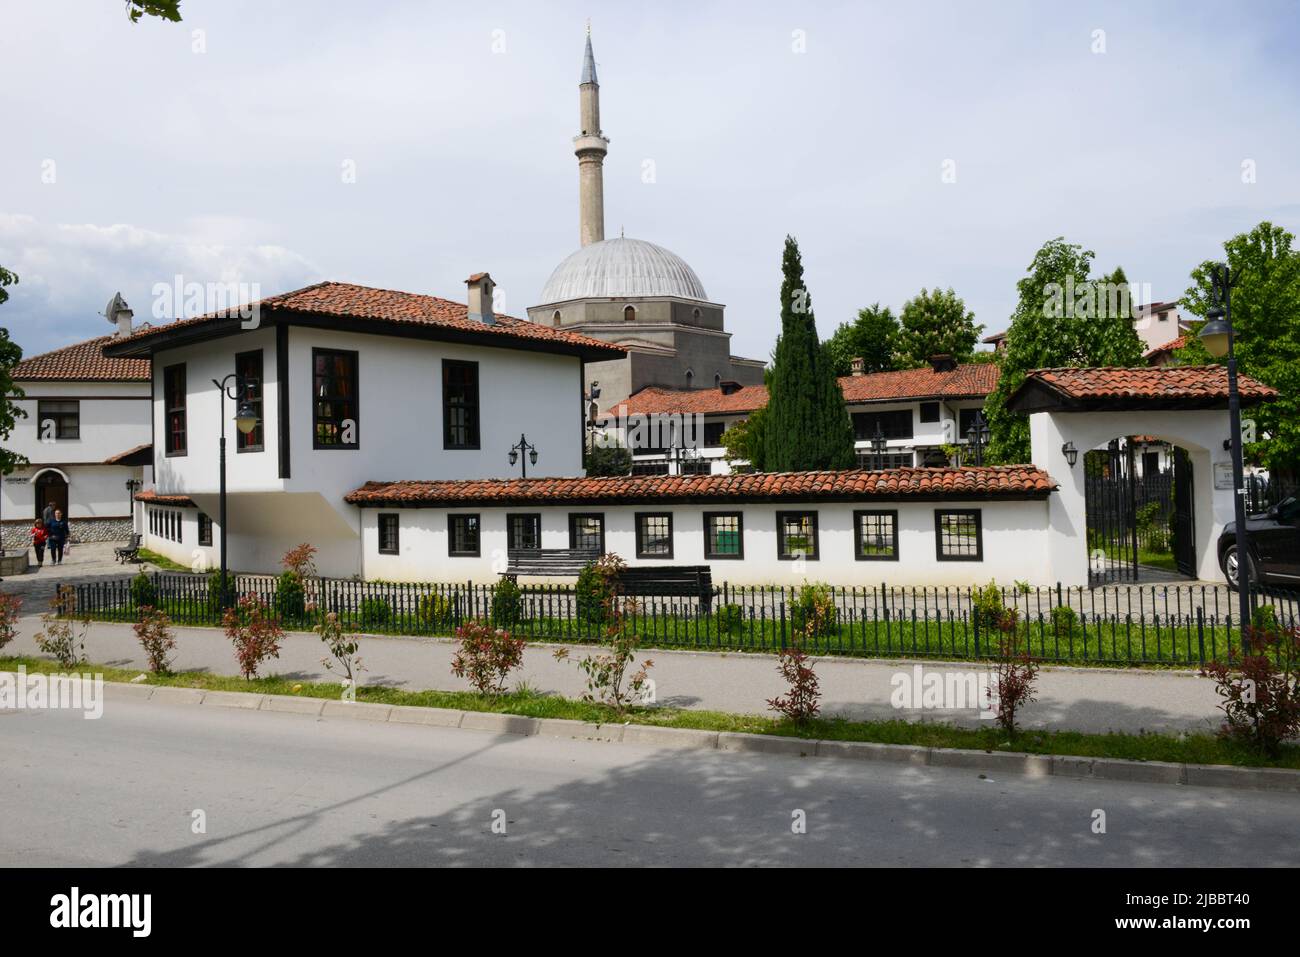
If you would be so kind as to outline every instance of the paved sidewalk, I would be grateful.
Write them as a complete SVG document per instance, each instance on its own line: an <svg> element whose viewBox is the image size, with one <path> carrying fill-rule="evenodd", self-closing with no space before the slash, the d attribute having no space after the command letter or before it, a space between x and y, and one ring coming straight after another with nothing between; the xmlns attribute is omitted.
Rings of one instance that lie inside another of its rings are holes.
<svg viewBox="0 0 1300 957"><path fill-rule="evenodd" d="M1218 726L1217 698L1210 682L1188 673L1062 668L1045 668L1039 678L1039 700L1025 711L1022 726L1097 731L1154 731L1209 730ZM660 704L743 713L768 713L767 700L786 691L773 656L655 650L644 653L655 661L651 672ZM822 658L817 661L824 713L859 718L898 718L946 721L975 727L981 723L975 711L899 711L890 704L892 676L913 671L912 662ZM453 645L445 639L374 636L361 639L362 682L412 690L463 690L469 685L449 674ZM218 629L177 628L176 669L238 674L233 650L222 632ZM554 645L530 645L522 668L511 676L511 684L522 681L539 690L577 698L584 690L583 675L575 663L554 661ZM87 659L121 668L145 668L144 657L129 625L95 623L86 640ZM287 637L280 659L271 661L263 671L301 680L338 680L322 667L323 647L316 634L294 632ZM37 654L33 637L40 620L28 617L20 623L20 636L4 650L9 653ZM923 664L924 671L985 673L982 663L938 664ZM579 656L592 646L571 646Z"/></svg>

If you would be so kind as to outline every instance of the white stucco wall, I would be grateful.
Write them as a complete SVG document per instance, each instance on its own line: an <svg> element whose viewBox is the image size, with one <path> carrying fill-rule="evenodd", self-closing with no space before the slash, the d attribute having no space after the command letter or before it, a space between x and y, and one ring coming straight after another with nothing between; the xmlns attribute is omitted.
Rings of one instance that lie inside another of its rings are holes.
<svg viewBox="0 0 1300 957"><path fill-rule="evenodd" d="M599 512L605 515L605 547L632 564L711 565L715 582L737 584L796 583L814 579L841 585L968 585L996 580L1008 585L1022 579L1039 586L1054 583L1047 575L1047 503L1041 500L1004 502L954 500L950 502L894 503L867 501L848 503L729 504L678 506L589 506L438 509L363 509L364 578L405 581L495 581L506 564L506 514L516 512L541 514L543 548L568 548L568 515L572 512ZM937 561L933 513L938 509L981 509L983 532L983 561ZM896 509L899 514L899 561L855 561L852 514L855 509ZM776 512L807 509L818 512L820 558L801 562L782 560L777 557ZM738 510L744 512L744 559L704 559L703 512ZM634 513L639 512L672 512L674 551L672 559L637 559L635 549ZM448 557L448 513L479 513L482 527L480 557ZM400 516L400 555L380 555L378 549L378 514L393 512Z"/></svg>

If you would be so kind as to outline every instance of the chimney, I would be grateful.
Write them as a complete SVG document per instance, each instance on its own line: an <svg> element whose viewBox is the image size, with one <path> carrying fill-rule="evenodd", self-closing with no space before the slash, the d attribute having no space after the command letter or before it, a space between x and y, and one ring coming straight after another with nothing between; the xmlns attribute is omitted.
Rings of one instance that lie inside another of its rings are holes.
<svg viewBox="0 0 1300 957"><path fill-rule="evenodd" d="M495 284L487 272L472 274L466 281L468 288L468 319L490 325L494 324L495 318L493 303L493 293Z"/></svg>
<svg viewBox="0 0 1300 957"><path fill-rule="evenodd" d="M861 357L855 357L851 359L851 372L852 376L859 377L865 375L865 360Z"/></svg>
<svg viewBox="0 0 1300 957"><path fill-rule="evenodd" d="M104 315L108 322L116 327L115 335L119 337L126 337L131 335L133 330L133 312L118 292L113 297L106 308Z"/></svg>
<svg viewBox="0 0 1300 957"><path fill-rule="evenodd" d="M937 354L929 357L929 361L935 373L952 371L956 369L957 363L953 356L949 354Z"/></svg>

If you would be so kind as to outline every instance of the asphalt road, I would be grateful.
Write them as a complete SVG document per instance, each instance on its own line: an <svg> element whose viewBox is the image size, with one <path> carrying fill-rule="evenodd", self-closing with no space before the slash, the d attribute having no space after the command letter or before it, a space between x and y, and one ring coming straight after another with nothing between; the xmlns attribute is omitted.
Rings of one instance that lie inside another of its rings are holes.
<svg viewBox="0 0 1300 957"><path fill-rule="evenodd" d="M977 771L899 767L868 762L673 750L266 713L113 699L99 721L66 711L0 711L0 866L399 865L716 865L1300 865L1300 803L1289 794L1047 778L981 777ZM1093 833L1096 810L1105 811L1106 834ZM796 811L806 815L806 833L791 832ZM203 812L207 833L193 833L195 811ZM493 833L494 814L505 823L505 833Z"/></svg>

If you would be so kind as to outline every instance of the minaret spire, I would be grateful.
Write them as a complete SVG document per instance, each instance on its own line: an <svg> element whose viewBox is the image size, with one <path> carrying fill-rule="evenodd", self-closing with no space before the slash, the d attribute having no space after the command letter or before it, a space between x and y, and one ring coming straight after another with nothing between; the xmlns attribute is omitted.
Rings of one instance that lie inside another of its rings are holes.
<svg viewBox="0 0 1300 957"><path fill-rule="evenodd" d="M580 240L582 246L604 240L603 192L603 162L608 149L608 139L604 137L600 126L599 103L599 87L591 39L590 22L588 22L580 89L580 134L574 138L575 152L579 165L580 191Z"/></svg>

